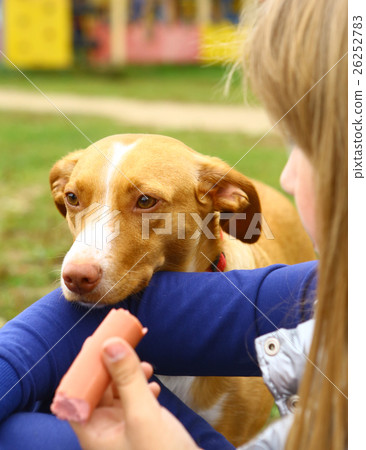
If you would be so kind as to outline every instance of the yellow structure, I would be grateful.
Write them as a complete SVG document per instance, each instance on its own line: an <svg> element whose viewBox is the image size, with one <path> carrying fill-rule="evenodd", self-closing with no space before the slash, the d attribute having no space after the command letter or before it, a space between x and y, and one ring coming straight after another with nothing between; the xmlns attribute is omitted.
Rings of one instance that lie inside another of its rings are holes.
<svg viewBox="0 0 366 450"><path fill-rule="evenodd" d="M239 61L242 57L241 52L241 48L244 37L244 31L239 31L238 27L230 23L222 23L218 24L208 24L200 26L200 40L199 59L205 63L231 63Z"/></svg>
<svg viewBox="0 0 366 450"><path fill-rule="evenodd" d="M72 19L71 0L4 0L3 5L4 23L4 50L7 57L16 65L21 68L65 68L70 66L73 60L72 37Z"/></svg>

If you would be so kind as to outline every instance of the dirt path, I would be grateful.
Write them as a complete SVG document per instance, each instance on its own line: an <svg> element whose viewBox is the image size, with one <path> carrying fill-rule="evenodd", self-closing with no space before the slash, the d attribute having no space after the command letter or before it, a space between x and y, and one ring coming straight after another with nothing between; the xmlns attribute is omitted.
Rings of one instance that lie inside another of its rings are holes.
<svg viewBox="0 0 366 450"><path fill-rule="evenodd" d="M43 97L40 93L0 88L0 110L11 111L22 111L42 114L49 113L60 114L57 108L67 115L78 114L110 118L126 124L141 126L147 126L156 128L194 130L225 132L241 132L254 135L262 135L272 127L264 111L259 108L250 108L243 106L234 106L188 103L182 103L138 100L92 96L82 96L66 94L48 94L49 99L55 104L53 105Z"/></svg>

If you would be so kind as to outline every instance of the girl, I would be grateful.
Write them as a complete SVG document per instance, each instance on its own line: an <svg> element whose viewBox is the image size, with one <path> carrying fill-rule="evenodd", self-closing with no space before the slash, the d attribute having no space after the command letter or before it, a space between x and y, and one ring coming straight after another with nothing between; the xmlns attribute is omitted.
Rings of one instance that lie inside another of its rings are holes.
<svg viewBox="0 0 366 450"><path fill-rule="evenodd" d="M347 0L265 0L262 6L252 33L249 47L251 79L256 90L272 117L295 144L281 178L282 187L293 195L304 224L320 253L319 281L317 290L316 323L308 362L300 389L300 405L286 442L286 449L347 449L347 212L347 58ZM134 356L126 343L111 340L105 344L105 360L119 388L126 420L122 434L127 442L134 442L133 448L144 448L134 441L134 426L127 417L134 412L138 415L142 404L140 438L146 429L146 439L156 438L159 444L150 448L196 448L182 428L177 432L175 420L157 407L152 395L145 401L140 400L138 385L145 385L141 390L148 397L148 392ZM264 432L271 438L262 437L244 448L279 448L283 441L278 437L286 427L284 423L275 425L275 433ZM82 442L87 442L91 430L73 425ZM128 397L133 395L135 405L129 405ZM146 412L147 405L151 405L151 412ZM122 444L114 448L128 448Z"/></svg>
<svg viewBox="0 0 366 450"><path fill-rule="evenodd" d="M312 321L305 322L296 329L285 331L296 337L304 352L312 344L299 392L300 403L293 422L290 414L276 423L246 448L333 449L345 449L347 445L347 93L347 65L344 56L347 50L347 0L266 0L261 6L251 38L250 53L251 77L258 93L274 119L295 145L281 179L284 188L294 195L301 217L320 254L320 261L314 334ZM275 266L251 271L229 272L225 274L235 286L245 287L245 295L253 301L255 309L218 273L160 273L155 276L141 299L122 302L150 329L139 347L139 355L153 363L159 372L174 375L260 375L257 358L267 383L274 388L279 381L284 390L294 394L286 384L281 364L272 366L262 351L266 333L281 339L276 327L292 328L311 316L311 294L314 287L314 262L291 267ZM86 312L66 302L58 290L33 305L0 330L0 418L8 418L0 427L1 448L80 448L68 424L40 412L13 412L34 409L36 400L48 400L87 336L93 332L109 309L93 310L79 322ZM125 342L114 339L105 343L105 361L118 388L120 401L117 405L96 410L89 424L83 427L72 424L83 448L138 449L233 448L162 386L159 401L173 412L174 417L158 404L154 397L160 389L154 384L149 388L145 376L151 376L151 368L145 365L142 369L134 352ZM305 358L300 362L289 358L293 385L302 374ZM282 413L291 409L278 401ZM269 322L258 315L257 309L269 317ZM172 295L175 299L174 310L171 305ZM284 297L293 300L284 304ZM303 299L310 301L307 309Z"/></svg>

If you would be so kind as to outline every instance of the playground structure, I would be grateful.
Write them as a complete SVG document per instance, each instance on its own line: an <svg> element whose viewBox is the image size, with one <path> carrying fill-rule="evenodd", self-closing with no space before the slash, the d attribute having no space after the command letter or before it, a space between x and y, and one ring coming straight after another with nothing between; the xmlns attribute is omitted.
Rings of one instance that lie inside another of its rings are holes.
<svg viewBox="0 0 366 450"><path fill-rule="evenodd" d="M156 64L220 63L232 61L238 57L238 49L237 25L243 0L26 0L0 0L2 8L2 17L1 48L9 59L20 68L68 68L77 60L93 65Z"/></svg>
<svg viewBox="0 0 366 450"><path fill-rule="evenodd" d="M58 1L42 0L4 0L0 2L2 9L2 34L1 39L2 49L9 60L21 68L35 67L44 68L58 68L71 66L72 60L72 43L70 38L72 34L71 11L71 2L67 0Z"/></svg>

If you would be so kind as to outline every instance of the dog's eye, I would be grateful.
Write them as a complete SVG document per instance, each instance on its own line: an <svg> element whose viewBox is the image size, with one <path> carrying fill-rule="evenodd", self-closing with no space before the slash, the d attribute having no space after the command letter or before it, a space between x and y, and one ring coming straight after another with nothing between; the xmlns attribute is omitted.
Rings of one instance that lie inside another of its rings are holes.
<svg viewBox="0 0 366 450"><path fill-rule="evenodd" d="M79 205L79 201L77 197L74 193L70 192L68 193L67 193L65 197L66 197L68 203L73 206L77 206Z"/></svg>
<svg viewBox="0 0 366 450"><path fill-rule="evenodd" d="M148 209L152 207L157 203L157 199L154 198L146 195L140 196L137 202L137 207L141 208L142 209Z"/></svg>

